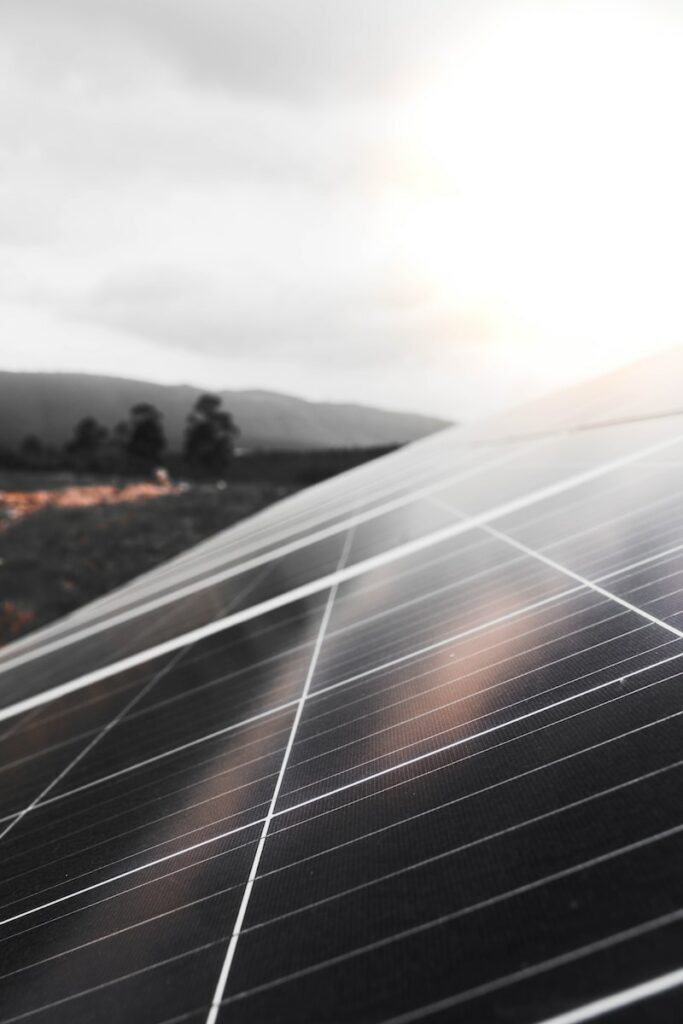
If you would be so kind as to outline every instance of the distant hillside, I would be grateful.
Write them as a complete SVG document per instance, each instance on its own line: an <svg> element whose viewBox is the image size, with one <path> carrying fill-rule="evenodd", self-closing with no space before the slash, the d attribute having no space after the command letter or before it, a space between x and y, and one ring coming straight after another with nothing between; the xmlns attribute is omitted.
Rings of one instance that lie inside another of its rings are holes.
<svg viewBox="0 0 683 1024"><path fill-rule="evenodd" d="M204 389L181 385L169 386L133 380L77 374L57 373L52 374L0 372L0 446L15 447L30 433L53 445L62 445L71 434L75 423L84 416L93 415L110 428L124 418L132 405L147 400L162 411L171 448L179 445L188 411ZM316 403L267 391L220 391L224 405L232 414L241 431L239 446L249 448L283 448L294 449L391 445L419 439L447 425L445 421L422 416L348 404Z"/></svg>

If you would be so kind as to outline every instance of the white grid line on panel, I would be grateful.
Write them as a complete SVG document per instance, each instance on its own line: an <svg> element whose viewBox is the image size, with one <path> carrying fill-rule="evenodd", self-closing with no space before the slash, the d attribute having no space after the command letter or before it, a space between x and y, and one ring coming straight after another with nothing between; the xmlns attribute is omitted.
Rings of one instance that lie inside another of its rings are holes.
<svg viewBox="0 0 683 1024"><path fill-rule="evenodd" d="M630 738L650 729L674 720L683 715L683 711L676 711L567 754L441 803L429 807L425 810L391 822L387 825L364 833L283 865L263 875L276 874L348 846L410 823L420 818L493 791L586 754ZM405 785L414 785L416 781L488 753L567 723L636 694L642 693L674 678L671 676L651 682L625 693L621 693L597 704L510 738L473 752L462 757L434 768L430 768L422 774L359 797L282 826L274 835L294 829L323 817L343 811L365 800L374 799L378 796Z"/></svg>
<svg viewBox="0 0 683 1024"><path fill-rule="evenodd" d="M435 740L466 726L476 724L477 722L489 720L495 715L519 706L534 698L530 696L481 716L438 731L423 739L407 743L393 750L359 762L351 767L332 772L325 776L321 776L313 781L286 792L284 796L292 796L322 783L341 778L354 770L372 765L415 747ZM475 733L472 738L477 738L490 732L533 716L555 707L567 700L572 700L591 692L591 688L577 695L568 697L541 708L532 710L509 720L509 721L492 726L487 729L481 729ZM629 656L609 667L614 668L621 666L623 670L626 663L634 659ZM552 687L543 693L552 693L564 687L565 683ZM580 681L584 678L588 678L594 672L590 672L574 681ZM630 674L627 668L622 674L623 679ZM464 736L460 743L466 743L469 739ZM409 719L403 725L409 724ZM333 750L325 753L334 753Z"/></svg>
<svg viewBox="0 0 683 1024"><path fill-rule="evenodd" d="M309 646L313 642L306 642L286 649L268 658L254 662L245 668L215 677L188 692L177 694L172 697L159 700L140 712L136 712L130 719L136 718L141 714L150 714L168 705L195 695L203 690L226 682ZM412 598L365 618L362 625L401 611L417 602L426 600L448 588L440 588L417 598ZM358 628L358 623L354 621L338 629L328 631L328 639L339 637ZM89 730L72 737L68 741L41 748L41 754L45 753L91 734L97 730ZM491 567L464 578L453 587L466 582L471 582L494 571ZM4 771L37 755L31 755L27 758L17 759L0 766L0 772ZM622 574L628 572L630 568L636 568L642 563L636 563L632 566L625 566L618 571ZM511 565L524 560L523 555L517 555L506 565ZM39 706L23 718L24 723L39 711ZM81 707L80 702L61 714L69 714ZM12 731L24 726L18 721L12 726ZM41 719L40 725L52 720L55 716ZM340 605L342 599L338 596L336 606ZM134 684L129 684L120 690L131 688ZM189 658L188 664L192 664L194 659ZM253 636L260 636L259 631Z"/></svg>
<svg viewBox="0 0 683 1024"><path fill-rule="evenodd" d="M226 548L226 544L230 545L227 549L227 553L231 553L235 548L239 547L240 539L246 539L253 542L254 536L254 530L247 528L262 516L268 516L267 522L261 519L259 529L255 532L272 534L273 530L273 526L277 525L281 528L290 525L291 517L284 519L280 516L275 517L273 513L279 511L279 508L275 509L271 507L262 510L250 518L248 523L245 522L237 524L231 528L230 532L231 536L223 539L215 536L209 539L190 551L180 556L166 567L160 567L154 571L155 577L158 577L172 567L174 563L182 563L182 567L189 567L189 565L204 559L206 556L213 557L218 545L222 543L221 557L225 559ZM390 484L388 494L393 490L398 490L405 487L405 483L396 480L396 474L394 470L394 473L388 476L386 482ZM463 456L471 457L472 453L477 454L476 446L470 449L462 448L456 449L454 453L460 458ZM415 484L419 484L421 476L427 479L435 472L431 465L427 468L427 472L423 472L421 467L419 474L414 477ZM301 509L296 518L301 518L302 515L310 514L311 511L316 512L320 511L318 503L311 509L306 501L306 505ZM300 532L306 529L310 530L311 525L315 525L309 519L303 524L297 527L295 531L288 531L289 533L296 532ZM336 506L338 504L339 496L336 492L323 504L328 505L335 501ZM441 462L443 462L444 455L449 456L451 451L447 449L443 450L439 449L436 453L441 458ZM487 454L493 449L499 446L494 442L491 444L487 444L483 449ZM545 440L552 441L556 435L552 434L546 437L536 439L536 443L539 444ZM373 477L373 484L378 474L377 470L387 467L382 465L372 464L376 472ZM308 499L309 494L301 494L292 497ZM526 439L526 448L530 448L532 439ZM135 581L126 589L131 591L138 581ZM345 473L345 479L356 471L352 470ZM339 479L328 482L333 485L336 483L338 488ZM412 473L415 473L415 467L408 462ZM409 453L402 453L401 457L407 462L406 455ZM482 448L478 451L481 455ZM367 465L366 467L357 467L362 468L368 469ZM465 461L465 467L469 463ZM379 481L384 482L381 477ZM105 601L106 597L100 600ZM270 521L275 518L275 522ZM208 546L209 550L205 550ZM381 491L379 496L382 496Z"/></svg>
<svg viewBox="0 0 683 1024"><path fill-rule="evenodd" d="M207 1017L206 1024L215 1024L229 977L242 927L247 910L266 840L295 740L296 734L315 671L329 621L337 589L335 584L330 590L308 669L302 692L296 707L291 729L260 836L233 929ZM337 568L342 568L348 556L354 532L348 531Z"/></svg>
<svg viewBox="0 0 683 1024"><path fill-rule="evenodd" d="M625 941L643 936L680 920L683 916L683 910L679 909L571 951L455 995L383 1022L383 1024L407 1024L459 1004L490 993L525 979L567 964ZM226 937L188 949L183 952L137 969L12 1017L2 1019L2 1024L9 1024L104 989L215 947L224 941ZM241 992L222 1001L221 1007L229 1005L311 972L304 970L252 989ZM385 943L380 942L354 951L343 959L369 952ZM640 843L619 849L606 856L610 859L631 852ZM647 842L656 842L678 832L681 828L649 837ZM576 866L574 870L584 870L605 859L603 856ZM493 901L482 901L482 904L467 908L467 912L477 911ZM343 961L341 956L325 962L319 969ZM523 892L511 891L498 899L511 898ZM393 942L411 936L401 933L392 937ZM193 1010L173 1019L177 1021L195 1014ZM553 881L553 876L539 880L536 886ZM435 924L446 923L440 919ZM427 930L425 925L418 930Z"/></svg>
<svg viewBox="0 0 683 1024"><path fill-rule="evenodd" d="M631 569L636 567L641 564L646 560L642 560L636 563L631 567L624 567L609 574L604 577L598 577L598 582L611 576L618 575L622 576ZM270 711L275 714L284 709L288 705L277 705ZM330 690L341 684L344 684L349 681L345 679L346 680L342 680L335 684L331 684ZM328 688L323 688L315 694L316 698L320 694L324 694ZM331 637L340 631L333 632L333 631L329 633L330 638ZM213 734L209 734L206 738L211 739ZM230 728L238 727L240 723L236 723L234 726ZM0 820L5 820L12 815L7 815L5 819L0 819ZM678 593L678 591L674 591L671 593ZM248 724L245 720L244 724ZM176 700L181 698L177 697ZM377 671L381 670L381 665L379 670ZM402 606L398 606L399 608Z"/></svg>
<svg viewBox="0 0 683 1024"><path fill-rule="evenodd" d="M154 686L161 678L179 662L185 652L186 647L177 651L169 663L153 676L114 717L106 722L93 737L63 769L36 795L34 799L14 816L0 833L0 841L32 811L43 802L48 795L92 750L126 715Z"/></svg>
<svg viewBox="0 0 683 1024"><path fill-rule="evenodd" d="M494 568L487 568L447 586L391 607L363 620L363 624L384 617L417 603L428 599L442 591L446 591L450 588L455 589L466 582L475 580L493 572ZM663 559L682 550L683 544L678 544L672 547L643 558L628 565L599 576L594 581L599 583L613 577L623 575L652 562ZM336 630L329 630L328 635L329 640L357 628L357 623L353 622L348 625ZM204 687L216 685L224 679L230 677L222 677L204 684ZM512 565L522 560L524 556L518 555L505 564ZM161 701L156 704L152 705L149 710L164 706L168 701ZM181 694L171 698L171 702L186 698L187 694ZM338 594L337 607L343 600ZM572 539L573 534L562 540ZM289 648L292 652L298 648ZM260 661L257 665L265 663Z"/></svg>
<svg viewBox="0 0 683 1024"><path fill-rule="evenodd" d="M480 528L494 537L554 570L572 579L586 588L591 589L612 601L648 620L652 623L674 634L679 638L683 639L683 631L613 593L593 581L563 565L505 533L487 524L482 524ZM439 499L430 499L443 508L449 509L456 515L463 516L459 509Z"/></svg>
<svg viewBox="0 0 683 1024"><path fill-rule="evenodd" d="M625 675L619 676L526 714L423 753L334 788L316 796L309 797L291 806L274 812L273 817L279 817L350 790L429 759L472 741L556 708L614 685L677 659L681 654L654 663ZM2 926L122 879L229 837L258 823L252 822L184 848L85 887L13 915L0 921Z"/></svg>
<svg viewBox="0 0 683 1024"><path fill-rule="evenodd" d="M482 689L454 697L403 718L397 718L388 724L382 724L371 732L355 735L349 740L325 749L317 753L293 762L291 767L296 768L311 762L376 738L394 730L400 729L433 715L439 716L444 711L466 701L474 701L478 697L511 681L507 679ZM544 688L510 703L503 704L471 719L461 719L456 725L448 727L445 731L463 727L495 714L500 714L516 706L538 698L545 694L569 685L600 671L614 669L619 665L631 660L633 656L628 656L552 686ZM610 637L586 648L575 651L547 663L522 675L534 675L562 662L597 649L607 644L615 643L649 627L641 625L635 629ZM355 722L370 718L382 721L384 713L404 702L399 702L373 709L371 716L366 714L343 722L325 731L333 733L337 729L346 729ZM307 738L308 742L318 741L320 734L316 732ZM405 699L409 701L423 697L422 692ZM353 760L353 769L365 763ZM420 736L419 742L432 738L433 733L426 737ZM648 652L637 652L636 658ZM459 677L455 682L460 683L463 677ZM323 775L318 781L324 781Z"/></svg>
<svg viewBox="0 0 683 1024"><path fill-rule="evenodd" d="M181 811L175 811L157 818L146 819L145 823L122 833L117 833L90 846L76 849L71 855L77 855L88 850L103 846L115 839L121 838L122 836L131 834L151 824L171 818L176 816L180 813L184 813L198 807L224 798L235 792L236 788L232 788L213 795L202 800L188 805L184 805ZM247 813L258 808L261 804L252 805L224 818L218 818L192 829L187 832L178 834L165 841L170 842L175 841L188 835L203 831L220 823L227 820L231 817L238 816L243 813ZM135 810L139 810L142 807L149 806L150 802L153 803L166 799L170 796L180 792L186 791L193 788L195 784L181 787L177 790L173 790L160 796L155 798L151 801L144 801L135 804ZM231 774L234 771L238 770L246 764L251 764L258 760L262 760L271 755L263 755L246 762L242 762L238 765L214 774L203 780L205 782L211 779L218 778L222 776ZM83 826L79 828L66 833L60 832L60 838L63 839L87 830L90 826ZM587 673L582 676L574 677L561 685L569 685L578 681L592 673ZM104 819L98 818L98 824L102 824L108 820L114 819L121 816L121 811L119 813ZM482 692L486 692L490 687L482 691L475 691L473 694L463 698L458 698L458 701L473 698ZM269 774L251 782L246 785L252 785L265 780L270 777L273 773ZM548 666L556 663L557 659L551 662L546 662L543 666L539 666L539 671ZM146 852L157 847L146 847L145 850L138 851L138 853ZM61 795L64 797L68 797L75 791L70 791ZM503 683L512 681L509 679L503 681L495 686L503 685ZM22 877L20 876L11 876L5 880L8 881L15 877ZM515 705L508 705L504 708L499 709L503 710ZM523 673L521 676L511 677L513 679L523 677ZM646 626L642 626L637 629L649 628ZM411 721L411 719L406 719L404 723ZM0 861L1 864L7 861L7 857L4 861ZM30 847L29 850L37 848L35 847ZM406 701L413 698L405 698ZM164 842L156 845L164 845ZM287 730L280 730L281 733ZM48 864L56 862L50 861ZM245 787L236 787L238 789ZM448 685L452 684L451 680ZM11 814L6 817L11 817Z"/></svg>
<svg viewBox="0 0 683 1024"><path fill-rule="evenodd" d="M91 732L92 739L42 790L33 800L17 813L0 817L0 823L11 819L0 835L0 841L31 812L40 806L53 800L46 800L49 794L94 748L102 739L127 717L128 713L171 671L175 669L182 658L193 645L179 648L173 657L156 672L114 717L102 726ZM244 589L243 593L248 593L254 581ZM261 576L265 575L269 570L267 569Z"/></svg>
<svg viewBox="0 0 683 1024"><path fill-rule="evenodd" d="M251 811L258 810L266 801L262 801L257 804L250 805L223 818L217 818L196 827L185 832L174 835L161 842L136 851L135 856L140 856L165 845L176 842L188 836L193 835L217 826L233 817L238 817ZM489 718L493 714L505 711L524 703L533 698L529 697L504 706L488 714L462 722L457 725L441 731L430 734L419 742L425 743L429 741L434 741L437 737L475 723L485 718ZM276 773L272 772L246 783L242 786L238 786L219 793L211 797L193 804L186 805L182 810L182 814L208 803L225 798L241 789L247 789L271 777ZM70 855L79 855L87 850L96 848L100 846L105 846L110 842L123 836L131 834L143 827L176 816L179 812L173 812L156 819L151 819L145 822L145 826L141 826L123 833L118 833L88 847L80 848ZM551 687L542 693L550 692L579 681L591 675L593 673L588 673L568 681L556 687ZM321 778L317 781L321 782L331 778L336 779L345 774L343 770ZM105 865L101 865L101 868L108 867L112 867L116 864L129 859L131 855L121 858L117 861L109 862ZM408 749L416 744L407 744L406 746L395 748L391 753L394 755L399 753L403 750ZM29 874L33 873L35 869L30 870L30 871L6 878L5 881L9 882L14 878L22 877L23 874ZM372 759L369 761L360 762L354 765L355 769L371 763L377 759ZM296 789L287 791L287 796L309 787L303 786ZM325 756L330 753L334 752L342 747L338 747L331 751L324 751L320 756ZM44 867L50 864L61 862L58 860L47 862L40 866ZM410 724L414 719L410 718L403 721L402 725ZM623 662L632 659L622 659L622 661L608 667L615 668L617 664L623 664ZM163 800L169 795L164 793ZM238 764L237 769L243 766ZM217 774L227 774L225 772ZM80 830L76 830L76 835ZM63 794L67 796L71 794Z"/></svg>
<svg viewBox="0 0 683 1024"><path fill-rule="evenodd" d="M40 709L35 707L33 710L26 713L22 716L17 717L5 731L0 734L0 742L2 742L10 737L18 731L22 730L38 713Z"/></svg>
<svg viewBox="0 0 683 1024"><path fill-rule="evenodd" d="M515 824L504 830L484 836L441 853L424 861L410 864L401 869L376 877L368 882L335 893L330 896L296 908L290 911L243 929L244 935L269 926L279 921L375 884L382 882L437 859L441 859L565 811L666 771L682 763L676 763L589 795L584 800L572 802L542 814ZM312 857L323 856L336 850L403 825L449 806L480 795L548 768L630 736L679 716L681 711L618 735L552 761L421 812L322 851ZM238 888L240 883L234 884L105 934L35 962L24 965L0 976L0 981L15 975L70 954L203 903ZM312 858L302 858L283 867L255 876L260 879L298 866Z"/></svg>
<svg viewBox="0 0 683 1024"><path fill-rule="evenodd" d="M635 693L639 693L677 677L669 676L663 679L654 681L627 693L621 693L592 707L571 714L552 722L481 749L455 761L429 769L417 778L424 778L458 763L483 755L504 746L523 740L528 737L563 724L573 719L603 707L611 703L625 699ZM200 860L158 876L153 879L146 881L85 905L86 906L49 919L47 923L67 917L77 913L82 909L95 906L149 885L153 885L168 878L192 869L200 865L240 849L257 840L252 840L232 848L227 851L222 851ZM375 798L384 793L402 786L411 784L416 780L411 779L397 782L380 790L357 797L338 806L319 812L301 821L297 821L278 830L275 834L295 828L323 816L336 813L365 800ZM645 728L656 725L668 720L668 715L665 718L619 735L605 742L617 741ZM42 922L0 940L4 942L14 937L36 929L42 927ZM248 825L232 830L232 835L262 823L262 818ZM277 813L276 817L290 813L286 810ZM501 784L516 780L513 776L511 779L502 780ZM578 754L589 751L590 747L578 752ZM479 792L475 791L471 796L477 796ZM293 807L291 811L296 811L298 807ZM361 840L365 837L361 835L357 838ZM552 766L553 762L549 762L548 766ZM0 924L9 923L5 921Z"/></svg>
<svg viewBox="0 0 683 1024"><path fill-rule="evenodd" d="M517 823L504 829L491 833L418 862L412 863L386 875L358 885L300 908L290 913L304 912L391 879L488 842L513 833L521 829L626 788L641 781L655 777L675 767L680 767L681 761L643 776L605 789L590 796ZM402 939L411 933L424 931L514 896L529 892L601 862L646 846L665 838L673 837L683 832L683 825L677 825L665 831L635 841L615 851L609 851L577 866L573 865L499 895L490 897L471 906L453 911L434 920L424 922L402 932L377 940L377 947ZM328 960L316 963L303 971L307 973L357 955L356 949ZM277 923L280 917L257 925L247 931L252 932ZM288 976L272 980L271 985L287 982Z"/></svg>
<svg viewBox="0 0 683 1024"><path fill-rule="evenodd" d="M220 550L217 555L212 553L212 557L216 565L223 563L227 560L224 550ZM476 473L480 472L495 464L493 463L486 463L483 468L477 468ZM443 484L446 486L450 486L454 483L453 475ZM441 482L432 486L432 490L440 490L443 482L442 480ZM194 558L191 558L188 554L188 559L195 569L197 565ZM470 473L461 473L458 474L458 478L462 479L469 475L474 475ZM532 445L527 445L522 453L518 453L521 455L528 451ZM306 526L299 529L305 528L310 528L310 524L306 524ZM537 444L546 443L545 439L544 441L538 441ZM346 520L340 518L339 522L342 523ZM234 558L231 559L233 562Z"/></svg>
<svg viewBox="0 0 683 1024"><path fill-rule="evenodd" d="M680 835L683 830L683 825L679 825L636 841L498 895L384 937L362 947L357 947L299 970L238 993L224 1000L223 1005L229 1004L352 959L443 925L457 918L552 883L577 872L584 871L657 842ZM667 922L683 917L683 908L618 934L608 936L591 945L591 950L604 943L611 944L626 934L633 938ZM444 1005L439 1005L438 1009L473 999L508 983L510 978L519 977L515 973L466 991L443 1001ZM558 966L560 962L572 962L565 957L574 958L576 951L531 967L519 973L526 976L528 971L548 968L548 963ZM426 1008L422 1008L413 1016L401 1016L395 1021L420 1020ZM436 1012L435 1008L429 1007L429 1013Z"/></svg>
<svg viewBox="0 0 683 1024"><path fill-rule="evenodd" d="M43 801L45 805L108 781L178 753L203 743L216 739L225 734L249 725L264 718L282 713L295 704L296 700L291 700L265 710L231 725L196 738L159 753L134 764L98 778L50 799ZM396 662L392 661L379 666L359 675L352 675L320 689L310 695L310 700L316 699L345 686L355 685L364 678L377 672L384 671L388 667L393 667ZM453 637L447 638L447 642L456 642L477 632L498 624L498 619L492 621L454 635ZM401 662L425 653L425 648L401 657ZM537 605L532 605L511 614L517 615L534 609ZM562 592L558 597L569 595L576 592L582 588L573 588L568 591ZM558 637L553 637L550 642L555 643L565 638L570 634L563 634ZM610 617L605 620L600 620L583 628L588 628L599 625L603 621L609 621ZM625 636L638 631L642 626L622 634ZM0 818L0 822L15 816L13 813ZM543 604L552 599L546 599L540 604ZM430 646L426 650L430 651L434 648ZM491 648L485 647L482 653ZM627 614L626 610L619 614ZM556 622L568 616L563 616ZM528 653L526 650L519 653ZM578 681L573 679L568 682ZM657 645L656 649L663 645Z"/></svg>
<svg viewBox="0 0 683 1024"><path fill-rule="evenodd" d="M679 435L635 451L565 478L475 515L462 522L449 525L293 589L276 597L179 636L122 660L51 688L0 710L0 721L26 710L93 683L127 667L133 667L152 658L266 613L359 576L512 513L599 477L682 442L683 437ZM0 673L31 660L37 655L28 652L0 666ZM41 655L49 652L47 647L41 649ZM70 637L68 643L74 642L75 637ZM347 526L354 525L349 519Z"/></svg>
<svg viewBox="0 0 683 1024"><path fill-rule="evenodd" d="M386 874L380 875L290 910L245 929L245 933L268 927L282 920L346 897L427 866L495 839L510 835L526 827L548 819L639 783L659 776L683 765L682 759L633 779L629 779L570 803L555 807L548 811L443 851L418 861L412 862ZM411 817L391 824L365 835L320 852L259 876L263 878L322 856L366 838L380 834L456 803L482 792L491 791L504 783L498 782L466 797L460 797ZM576 755L572 754L505 780L505 784L527 776L542 769L561 763ZM683 712L679 712L660 720L656 724L675 718ZM592 750L605 744L595 744ZM631 730L630 735L639 730Z"/></svg>
<svg viewBox="0 0 683 1024"><path fill-rule="evenodd" d="M593 1020L613 1011L619 1010L670 991L683 985L683 967L636 985L553 1017L544 1019L540 1024L582 1024L587 1021Z"/></svg>
<svg viewBox="0 0 683 1024"><path fill-rule="evenodd" d="M381 1024L410 1024L474 999L496 992L518 982L532 978L551 970L576 962L584 958L609 949L618 944L632 940L654 932L683 919L683 908L673 911L547 960L519 970L451 997L446 997L438 1002L382 1021Z"/></svg>
<svg viewBox="0 0 683 1024"><path fill-rule="evenodd" d="M287 525L291 517L282 517L281 510L284 505L289 506L293 502L305 501L306 505L297 511L296 519L307 513L309 493L300 492L280 501L275 505L259 510L246 521L235 524L229 530L223 531L224 539L219 535L214 535L194 547L191 551L182 553L164 566L160 566L116 590L110 595L106 595L89 605L88 609L93 610L106 603L113 597L120 599L133 591L141 583L149 583L148 577L155 578L161 573L178 564L186 565L194 561L199 554L203 558L208 547L212 551L220 544L225 545L226 540L231 544L229 551L239 546L243 533L249 540L253 539L254 525L261 534L270 530L274 524ZM392 489L398 489L395 479L395 468L392 475L387 464L397 457L405 460L407 452L403 451L384 458L380 464L373 463L372 467L375 471L374 480L378 470L387 470L380 479L392 483ZM437 454L441 456L454 454L459 458L470 453L462 444L454 449L440 445ZM70 624L92 616L86 609L80 609L65 618L64 622ZM12 650L21 650L24 644L33 646L38 638L37 634L16 641L12 646ZM367 476L368 464L348 471L344 474L345 479L363 471ZM60 630L59 623L41 630L41 639L52 634L53 630ZM495 440L486 443L479 450L488 452L499 446L499 442ZM338 484L339 478L317 485L318 494L327 486ZM551 432L549 439L567 432ZM436 447L433 443L436 438L429 438L431 448ZM329 504L336 496L332 494L325 504ZM414 452L417 443L413 443L410 450ZM441 434L437 440L443 441L445 435ZM427 474L422 474L427 478L429 472L433 472L430 466ZM472 450L477 451L476 441ZM318 503L313 510L318 511ZM670 466L678 463L665 463ZM3 657L0 653L0 664Z"/></svg>
<svg viewBox="0 0 683 1024"><path fill-rule="evenodd" d="M333 520L342 532L352 508L362 504L356 495L349 496L345 492L344 497L349 509L339 513L339 495L335 495L335 511L316 519L310 519L290 529L291 523L283 522L279 519L260 530L266 539L260 540L250 533L242 539L249 542L246 546L233 536L230 547L226 546L227 536L222 543L216 537L212 538L216 542L212 550L199 553L196 548L186 554L186 560L180 565L161 566L157 568L154 584L161 582L162 587L147 585L144 591L136 587L133 598L141 597L147 592L161 591L166 583L173 579L189 579L194 574L176 570L207 571L217 566L242 559L245 553L250 553L305 532L309 534L314 526ZM440 457L432 468L413 480L413 492L408 492L409 484L402 478L393 480L390 488L385 492L387 496L393 491L406 491L399 497L393 498L391 502L403 501L407 504L419 497L423 490L438 489L473 475L478 475L497 463L496 458L485 464L481 462L471 472L465 463L465 472L461 466L457 473L451 473L444 484L443 477L443 456ZM365 512L372 513L374 509L381 509L377 514L384 514L380 506L366 502ZM421 487L422 479L431 480L430 484ZM373 492L373 500L386 495ZM500 461L506 461L513 456L507 453ZM436 477L437 462L440 471ZM280 528L279 534L275 526Z"/></svg>
<svg viewBox="0 0 683 1024"><path fill-rule="evenodd" d="M55 797L43 801L44 806L94 787L192 748L267 718L281 714L295 705L297 700L293 699L264 710L230 725L195 738L105 775L98 777ZM353 675L337 681L310 694L308 703L344 687L358 684L362 679L395 666L397 660L392 660L364 673ZM454 635L448 638L447 643L455 643L470 636L500 624L499 618ZM435 648L431 645L427 648L421 648L401 658L399 663L432 651ZM556 643L572 634L563 634L552 638L548 643ZM537 603L520 610L516 614L523 614L536 609ZM623 633L624 637L648 627L640 626ZM500 644L495 644L479 649L478 654L484 653ZM559 596L566 596L577 592L582 588L573 588ZM610 621L612 617L590 624L585 628L594 627L605 621ZM529 648L518 653L525 654L536 648ZM15 815L11 814L0 818L0 822ZM540 604L545 605L549 599L544 599ZM504 616L502 621L507 621L508 616ZM454 666L461 659L455 659ZM412 679L422 678L421 674ZM654 650L663 645L657 645ZM479 693L484 691L477 691L474 695ZM597 645L592 645L588 650Z"/></svg>
<svg viewBox="0 0 683 1024"><path fill-rule="evenodd" d="M114 614L65 636L52 640L38 648L28 650L7 661L0 662L0 674L81 640L94 635L188 596L267 564L320 542L342 536L344 532L366 522L414 503L438 490L448 486L462 478L462 474L456 474L453 479L447 478L379 507L356 513L347 519L287 543L207 576L180 586L127 610ZM514 453L506 452L504 457L474 469L466 476L484 472L499 462L508 461ZM318 589L325 589L335 583L333 578L330 583Z"/></svg>
<svg viewBox="0 0 683 1024"><path fill-rule="evenodd" d="M177 963L191 956L208 951L221 943L224 939L219 939L192 948L183 952L134 970L130 971L101 983L60 998L13 1016L2 1018L1 1024L10 1024L62 1006L72 1001L104 990L113 986L155 970Z"/></svg>

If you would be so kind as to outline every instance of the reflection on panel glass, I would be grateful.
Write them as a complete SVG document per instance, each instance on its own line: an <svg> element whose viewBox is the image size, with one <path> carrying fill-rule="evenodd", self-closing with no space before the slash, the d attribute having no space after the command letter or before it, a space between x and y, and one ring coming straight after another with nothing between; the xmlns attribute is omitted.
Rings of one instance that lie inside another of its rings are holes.
<svg viewBox="0 0 683 1024"><path fill-rule="evenodd" d="M449 431L283 502L73 617L2 653L0 680L0 1021L89 1021L321 1024L428 1021L513 1022L595 1019L606 1005L637 1020L681 1018L680 952L683 935L683 822L680 815L683 721L683 526L680 516L681 424L677 416L629 417L628 386L615 380L610 406L629 422L583 429L596 407L592 389L559 402L555 419L542 405L482 426Z"/></svg>

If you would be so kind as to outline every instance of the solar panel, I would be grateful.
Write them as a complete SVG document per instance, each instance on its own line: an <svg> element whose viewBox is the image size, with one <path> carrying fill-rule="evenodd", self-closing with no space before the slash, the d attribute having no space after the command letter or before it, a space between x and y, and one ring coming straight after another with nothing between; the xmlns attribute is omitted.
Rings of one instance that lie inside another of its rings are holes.
<svg viewBox="0 0 683 1024"><path fill-rule="evenodd" d="M66 619L2 651L0 668L0 1021L281 1022L545 1022L680 1020L683 1013L683 824L679 807L682 776L683 534L680 518L683 423L675 408L676 354L640 378L663 381L661 394L642 398L631 371L477 426L450 430L281 502Z"/></svg>

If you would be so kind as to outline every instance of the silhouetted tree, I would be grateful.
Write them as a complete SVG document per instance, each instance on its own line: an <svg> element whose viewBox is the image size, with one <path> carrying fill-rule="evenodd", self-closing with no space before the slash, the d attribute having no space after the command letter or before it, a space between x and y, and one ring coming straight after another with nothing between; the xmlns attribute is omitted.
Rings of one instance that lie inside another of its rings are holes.
<svg viewBox="0 0 683 1024"><path fill-rule="evenodd" d="M162 423L162 413L149 403L139 403L130 410L130 421L128 425L122 424L117 425L116 430L117 435L123 440L125 451L135 461L149 466L158 464L166 445L166 440Z"/></svg>
<svg viewBox="0 0 683 1024"><path fill-rule="evenodd" d="M125 449L130 432L130 425L124 420L116 424L112 432L112 441L120 447Z"/></svg>
<svg viewBox="0 0 683 1024"><path fill-rule="evenodd" d="M72 439L65 446L66 452L73 457L76 462L84 468L98 468L99 459L108 433L107 429L103 426L93 417L89 416L84 418L76 425Z"/></svg>
<svg viewBox="0 0 683 1024"><path fill-rule="evenodd" d="M35 435L32 434L25 437L21 444L20 450L22 458L28 463L32 465L42 460L45 450L42 441Z"/></svg>
<svg viewBox="0 0 683 1024"><path fill-rule="evenodd" d="M5 469L15 469L22 468L23 463L21 458L17 451L5 446L0 445L0 468Z"/></svg>
<svg viewBox="0 0 683 1024"><path fill-rule="evenodd" d="M183 454L188 466L194 471L208 475L220 475L226 471L233 454L235 437L240 433L230 414L221 408L221 397L210 394L203 394L198 398L192 411L189 415L184 440Z"/></svg>

